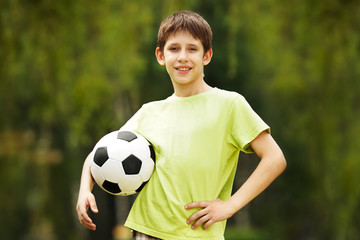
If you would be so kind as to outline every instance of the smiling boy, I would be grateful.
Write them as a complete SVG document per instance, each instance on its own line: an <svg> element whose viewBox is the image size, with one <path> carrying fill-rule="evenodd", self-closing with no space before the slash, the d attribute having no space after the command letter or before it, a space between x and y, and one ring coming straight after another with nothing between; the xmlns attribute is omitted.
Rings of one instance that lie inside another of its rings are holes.
<svg viewBox="0 0 360 240"><path fill-rule="evenodd" d="M158 62L166 67L174 89L174 94L164 100L144 104L138 112L121 128L138 132L148 139L153 145L157 157L156 168L150 180L136 198L125 225L134 230L134 239L162 239L179 240L202 239L215 240L224 238L226 220L242 208L264 190L286 168L286 162L281 150L269 133L269 126L254 112L246 101L240 94L211 87L204 80L204 66L210 63L213 54L211 46L212 34L210 26L200 15L190 11L182 11L175 13L164 20L159 28L158 43L155 54ZM85 211L90 207L93 212L98 212L94 197L91 192L94 183L91 177L88 157L85 161L82 174L77 209L80 222L87 228L94 230L96 227ZM231 193L239 152L256 152L260 159L260 163L244 184L231 197Z"/></svg>
<svg viewBox="0 0 360 240"><path fill-rule="evenodd" d="M173 85L174 89L175 95L181 97L185 97L195 95L202 92L206 92L212 88L203 81L203 67L209 63L212 57L212 48L204 52L204 48L200 40L196 39L188 32L183 30L172 34L174 35L169 36L163 48L157 47L155 54L160 65L165 65Z"/></svg>

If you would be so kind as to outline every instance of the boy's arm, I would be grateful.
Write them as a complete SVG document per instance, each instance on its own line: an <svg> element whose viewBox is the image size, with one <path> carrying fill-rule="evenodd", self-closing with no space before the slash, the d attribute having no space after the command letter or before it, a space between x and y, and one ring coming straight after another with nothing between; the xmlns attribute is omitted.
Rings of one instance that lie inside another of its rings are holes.
<svg viewBox="0 0 360 240"><path fill-rule="evenodd" d="M257 136L250 144L252 148L259 157L261 159L259 164L252 174L230 199L223 201L219 199L208 202L197 202L186 205L184 209L202 208L195 213L187 220L187 224L193 224L192 227L194 229L200 225L204 224L203 228L206 229L212 225L213 223L225 220L229 218L252 200L268 187L275 178L279 176L286 168L286 162L283 154L281 150L270 134L265 131Z"/></svg>
<svg viewBox="0 0 360 240"><path fill-rule="evenodd" d="M96 230L96 226L88 215L87 212L89 206L94 213L98 213L97 205L96 204L94 195L91 192L93 188L94 184L94 181L91 175L90 168L90 166L91 158L89 153L84 163L81 178L79 193L76 209L80 223L85 227L91 230Z"/></svg>

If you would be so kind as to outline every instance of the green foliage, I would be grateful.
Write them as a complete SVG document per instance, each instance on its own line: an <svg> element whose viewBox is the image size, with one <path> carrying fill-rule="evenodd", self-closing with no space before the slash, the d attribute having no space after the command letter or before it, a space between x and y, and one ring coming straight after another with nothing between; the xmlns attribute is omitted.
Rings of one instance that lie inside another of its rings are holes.
<svg viewBox="0 0 360 240"><path fill-rule="evenodd" d="M357 217L359 193L354 184L359 180L358 174L359 168L355 155L359 147L356 132L358 127L357 118L359 114L358 101L359 83L357 79L359 72L359 36L355 29L359 29L359 17L355 12L359 11L359 4L351 1L345 3L333 1L329 4L313 5L305 1L298 1L275 6L270 0L257 5L251 2L251 8L245 7L239 15L245 17L260 12L260 17L244 25L245 35L250 38L249 47L254 51L252 58L253 69L249 76L249 87L258 98L261 93L261 110L273 128L273 132L283 148L289 163L287 171L281 179L281 186L286 187L285 199L281 199L278 195L274 195L270 202L279 202L271 213L284 220L261 222L291 239L315 238L334 239L355 239L358 234L356 228L352 223ZM263 217L261 210L258 216ZM265 201L264 206L269 204Z"/></svg>
<svg viewBox="0 0 360 240"><path fill-rule="evenodd" d="M166 71L157 64L154 55L158 25L163 18L176 10L187 9L198 11L209 21L214 33L213 49L214 57L210 65L205 68L206 81L211 85L240 92L272 128L273 135L282 148L288 161L287 171L250 206L250 232L228 231L253 239L263 239L263 232L272 239L355 239L360 233L357 227L360 197L360 191L358 187L360 166L358 158L360 123L359 93L360 61L360 3L351 0L318 2L294 0L280 3L272 0L258 1L199 1L189 0L151 1L54 1L40 0L34 1L13 0L0 2L0 100L1 104L0 123L0 158L2 165L0 169L0 238L5 239L19 239L42 235L46 237L56 236L60 239L81 239L74 213L74 199L83 160L94 144L102 135L121 126L144 102L165 98L172 90Z"/></svg>
<svg viewBox="0 0 360 240"><path fill-rule="evenodd" d="M264 233L258 230L245 228L228 227L225 232L225 239L228 240L262 240L273 239Z"/></svg>

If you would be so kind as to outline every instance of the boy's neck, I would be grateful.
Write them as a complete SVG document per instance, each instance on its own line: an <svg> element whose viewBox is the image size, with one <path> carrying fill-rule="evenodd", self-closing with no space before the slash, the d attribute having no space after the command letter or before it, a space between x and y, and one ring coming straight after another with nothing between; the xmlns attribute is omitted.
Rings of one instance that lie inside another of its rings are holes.
<svg viewBox="0 0 360 240"><path fill-rule="evenodd" d="M188 97L192 96L208 91L212 89L212 87L208 85L205 81L203 81L199 83L201 84L185 85L180 85L174 86L174 94L179 97Z"/></svg>

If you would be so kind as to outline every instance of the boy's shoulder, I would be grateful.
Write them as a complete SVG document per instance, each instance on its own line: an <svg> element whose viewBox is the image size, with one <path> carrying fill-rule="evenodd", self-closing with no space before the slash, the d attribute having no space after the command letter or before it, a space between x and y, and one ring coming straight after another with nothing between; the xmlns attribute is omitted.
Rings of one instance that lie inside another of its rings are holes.
<svg viewBox="0 0 360 240"><path fill-rule="evenodd" d="M165 104L170 97L160 100L154 100L143 104L143 108L147 108L156 106L160 105Z"/></svg>
<svg viewBox="0 0 360 240"><path fill-rule="evenodd" d="M232 91L221 89L216 88L220 96L224 98L230 99L243 98L243 97L240 93L233 91Z"/></svg>
<svg viewBox="0 0 360 240"><path fill-rule="evenodd" d="M214 99L216 99L216 101L223 102L226 106L227 104L231 105L235 102L238 101L242 102L246 101L244 97L240 93L233 91L226 90L217 88L213 88L215 89L214 94L215 92L216 96Z"/></svg>

